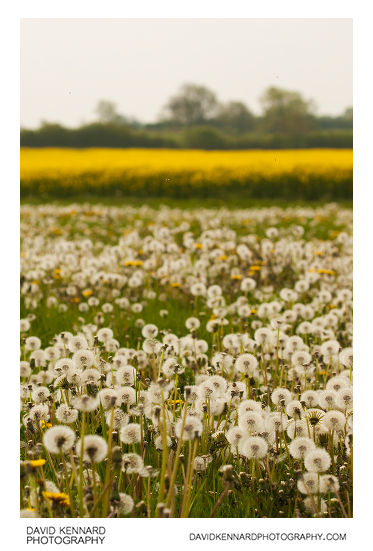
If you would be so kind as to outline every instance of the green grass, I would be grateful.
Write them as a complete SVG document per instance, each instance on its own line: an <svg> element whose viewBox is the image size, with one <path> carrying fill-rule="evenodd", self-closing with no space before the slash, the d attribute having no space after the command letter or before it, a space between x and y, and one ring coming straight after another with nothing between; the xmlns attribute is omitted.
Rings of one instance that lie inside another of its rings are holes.
<svg viewBox="0 0 373 551"><path fill-rule="evenodd" d="M39 205L48 204L58 206L64 206L74 204L83 204L113 206L120 207L131 206L136 208L145 205L154 208L158 208L165 206L172 208L188 209L203 208L227 208L231 209L244 208L261 208L278 207L282 208L293 207L309 207L313 208L325 205L327 201L323 200L309 200L311 201L302 200L266 199L241 197L240 195L227 195L223 197L213 197L201 199L189 197L185 197L177 199L170 197L155 198L151 197L138 198L134 197L95 196L87 193L88 194L78 195L69 198L53 198L46 200L39 196L32 195L28 197L21 197L21 205ZM352 200L336 200L335 202L342 208L352 208Z"/></svg>
<svg viewBox="0 0 373 551"><path fill-rule="evenodd" d="M190 517L207 519L212 513L219 518L262 518L311 517L306 510L295 482L304 469L301 461L294 460L287 452L288 437L279 433L279 448L263 462L234 457L224 437L215 439L211 431L205 429L204 436L198 442L198 455L210 454L213 460L202 474L195 473L191 493ZM141 347L143 339L140 328L136 326L137 318L156 324L160 332L169 330L179 336L186 334L185 321L189 316L197 316L202 322L197 336L209 343L209 354L222 349L223 332L211 334L206 329L206 323L213 311L201 300L193 299L187 289L166 287L151 272L146 275L144 288L154 290L156 298L144 300L141 289L126 289L120 293L134 302L142 300L146 304L140 314L114 306L114 312L105 315L101 326L112 328L121 346L137 349ZM100 306L83 313L65 292L71 276L53 279L53 268L45 270L44 278L39 285L37 306L33 309L27 306L25 300L29 296L26 290L21 299L21 319L33 314L31 334L41 337L43 348L52 345L54 337L64 331L78 332L83 324L93 323L104 302L113 302L111 284L99 284L94 290L95 296L100 296ZM139 217L136 213L111 218L110 211L100 212L100 207L90 198L81 197L80 204L88 202L88 207L74 214L56 210L52 221L36 216L31 224L26 212L21 217L34 237L42 236L51 247L60 238L75 241L89 236L92 242L103 241L97 251L117 244L125 229L132 227ZM146 465L152 465L158 474L153 478L136 481L134 476L123 476L114 467L111 471L121 491L132 495L137 506L132 516L147 517L149 508L151 517L156 516L163 454L156 450L154 444L154 431L149 430L150 420L144 417L144 432L147 442L147 446L121 444L117 433L113 436L115 445L119 445L122 453L143 451ZM302 240L319 244L330 239L333 232L349 230L339 218L341 205L337 205L317 221L311 216L300 220L297 211L275 223L276 227L287 235L293 225L302 225L304 232ZM341 443L333 470L338 476L341 488L341 498L349 515L352 510L352 462ZM263 301L278 300L280 289L293 286L300 277L290 260L279 272L270 271L262 285L273 285L273 290ZM260 240L266 236L266 229L273 224L256 220L244 225L237 222L232 215L229 225L238 239L252 233ZM181 448L182 458L176 477L177 493L174 507L177 517L182 505L182 488L191 445L188 441ZM109 429L100 409L86 415L86 434L96 434L107 437ZM261 368L269 367L272 378L271 387L287 386L294 392L294 382L283 378L274 358L265 362L257 352ZM218 206L243 208L252 204L230 202L222 204L183 200L169 201L167 206L183 209ZM260 380L250 381L245 378L250 397L262 402L263 407L270 405L270 388L264 389ZM56 480L53 468L58 472L61 459L59 455L48 457L43 447L36 456L47 460L42 472L47 480ZM224 327L224 334L251 332L250 322L259 319L254 315L244 322L228 315L229 324ZM228 305L240 295L240 283L221 276L220 282ZM195 384L195 371L189 365L175 383L177 399L182 399L185 385ZM21 441L34 445L42 441L42 430L33 432L21 424ZM328 516L341 518L345 515L332 493L324 496L328 504ZM22 471L21 490L33 483L42 485L41 471L30 473ZM146 388L153 376L152 366L148 364L136 383L136 390ZM142 239L149 233L148 223L153 221L154 211L149 211L141 218L140 235ZM314 388L323 388L327 377L331 377L331 366L325 366L326 374L318 374L312 384ZM141 206L141 202L133 200L123 203L102 198L102 205L119 207L124 205ZM338 336L342 348L350 345L342 321ZM97 475L102 489L106 472L106 463L97 464ZM192 219L189 230L197 237L201 231L199 223ZM276 201L271 203L258 201L254 207L287 206ZM224 423L229 417L229 403L216 420ZM219 469L223 464L233 465L231 476L223 475ZM33 452L26 446L21 452L21 460L30 460ZM102 347L98 349L104 361L110 362L111 354ZM70 516L70 511L58 507L54 512L55 516ZM81 414L72 428L80 435L82 427ZM52 296L56 297L58 306L47 306L47 299ZM162 203L158 200L150 201L148 207L161 208ZM329 310L321 306L314 316L324 316ZM170 454L175 460L176 438L172 443ZM67 481L63 477L60 490L67 493ZM79 502L75 483L72 490L74 502ZM248 301L255 307L259 301L249 294ZM306 303L311 301L312 293L299 298ZM181 407L178 403L174 409L177 419L181 414ZM80 288L77 294L80 304L85 300ZM57 201L54 205L66 206L68 201ZM227 493L215 511L219 499L228 488ZM259 254L254 247L254 261L259 260ZM123 263L118 263L117 270L124 272ZM65 313L57 307L62 304L67 306ZM57 405L54 398L51 404L52 413ZM294 334L296 325L292 325L289 334ZM93 208L96 212L93 216L86 212ZM310 203L301 203L299 207L309 207ZM191 254L194 262L198 257L196 252ZM33 375L42 369L34 366ZM161 310L167 310L167 316L161 316ZM311 344L320 343L316 336ZM48 517L48 512L44 506L43 514ZM209 284L216 282L211 276ZM150 500L147 496L149 482ZM23 506L26 498L22 492ZM22 235L22 251L25 242Z"/></svg>

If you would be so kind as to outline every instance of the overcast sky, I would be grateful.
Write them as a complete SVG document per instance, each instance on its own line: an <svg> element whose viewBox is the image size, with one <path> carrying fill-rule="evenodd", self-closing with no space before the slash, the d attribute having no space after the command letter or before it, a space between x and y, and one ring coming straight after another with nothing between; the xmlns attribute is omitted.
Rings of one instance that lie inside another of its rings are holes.
<svg viewBox="0 0 373 551"><path fill-rule="evenodd" d="M259 96L270 85L299 91L308 99L315 99L318 114L338 115L352 104L352 19L289 19L151 20L122 20L24 19L21 23L21 122L24 127L37 127L41 120L59 122L72 127L95 119L94 109L100 99L115 101L120 113L147 122L155 121L168 98L186 81L207 86L216 93L220 101L239 100L245 102L252 111L260 113Z"/></svg>

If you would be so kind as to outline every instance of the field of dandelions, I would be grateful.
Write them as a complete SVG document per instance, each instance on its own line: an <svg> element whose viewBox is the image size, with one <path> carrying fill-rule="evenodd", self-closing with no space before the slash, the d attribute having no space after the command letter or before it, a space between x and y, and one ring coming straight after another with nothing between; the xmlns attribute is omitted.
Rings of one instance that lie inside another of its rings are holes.
<svg viewBox="0 0 373 551"><path fill-rule="evenodd" d="M352 211L333 204L315 207L229 209L124 207L77 204L66 206L21 206L21 316L20 333L21 463L20 508L22 517L149 517L294 517L352 517Z"/></svg>

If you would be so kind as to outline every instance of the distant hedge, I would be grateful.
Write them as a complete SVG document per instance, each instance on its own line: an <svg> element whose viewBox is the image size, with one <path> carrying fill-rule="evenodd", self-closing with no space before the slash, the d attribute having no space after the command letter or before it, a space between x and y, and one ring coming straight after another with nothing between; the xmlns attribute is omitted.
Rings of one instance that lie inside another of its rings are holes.
<svg viewBox="0 0 373 551"><path fill-rule="evenodd" d="M211 126L198 126L175 131L167 131L139 129L124 125L96 123L92 123L78 128L67 128L57 124L45 124L36 130L21 129L20 140L21 147L32 147L36 148L45 147L82 148L96 147L105 148L171 148L217 150L255 149L351 148L353 144L353 135L352 130L321 130L313 131L303 134L267 134L251 132L240 136L229 134Z"/></svg>

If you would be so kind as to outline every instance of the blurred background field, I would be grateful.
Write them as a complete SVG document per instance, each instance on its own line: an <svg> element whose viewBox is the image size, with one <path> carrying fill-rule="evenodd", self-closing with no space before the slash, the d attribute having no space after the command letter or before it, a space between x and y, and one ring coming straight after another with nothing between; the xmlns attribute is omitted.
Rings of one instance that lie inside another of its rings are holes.
<svg viewBox="0 0 373 551"><path fill-rule="evenodd" d="M352 35L348 20L247 20L64 21L25 21L22 25L21 58L21 201L26 202L69 201L133 204L139 202L202 206L251 206L258 203L343 202L351 204L353 183ZM98 34L106 40L97 41Z"/></svg>
<svg viewBox="0 0 373 551"><path fill-rule="evenodd" d="M43 148L39 149L25 148L21 150L21 193L23 198L34 197L53 199L72 198L86 194L96 197L181 198L203 199L209 198L243 198L297 200L350 200L352 196L352 151L343 149L295 150L208 151L194 150L102 149L69 149Z"/></svg>

